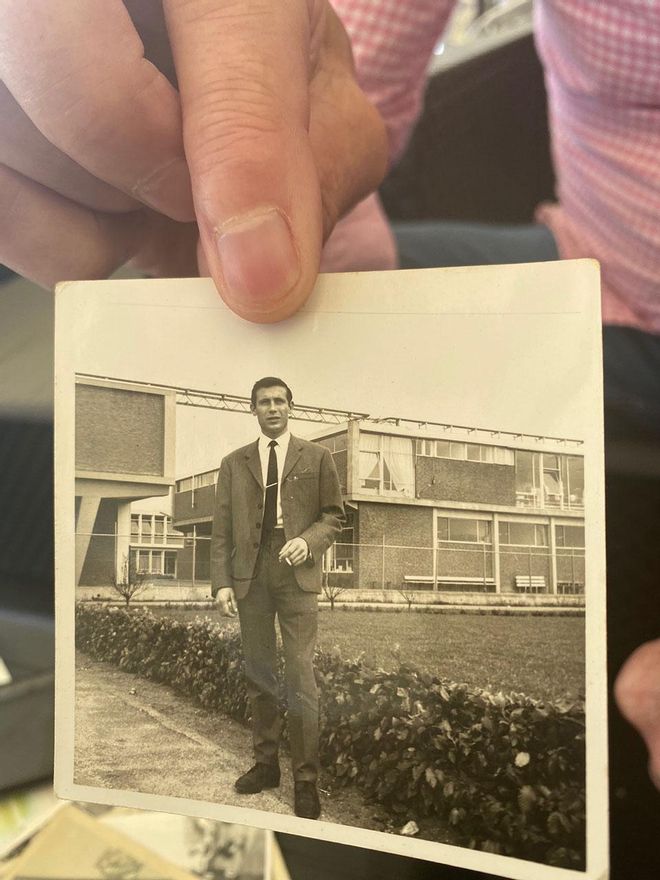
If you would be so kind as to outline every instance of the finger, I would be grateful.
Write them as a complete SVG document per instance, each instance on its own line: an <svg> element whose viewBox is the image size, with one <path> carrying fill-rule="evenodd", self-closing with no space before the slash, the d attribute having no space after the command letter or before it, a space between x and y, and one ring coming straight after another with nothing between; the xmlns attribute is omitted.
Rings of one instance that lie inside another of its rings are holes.
<svg viewBox="0 0 660 880"><path fill-rule="evenodd" d="M191 275L195 250L195 237L188 224L178 224L152 212L136 211L120 215L105 214L91 211L0 165L0 262L22 275L49 289L60 281L90 278L104 278L132 258L158 275Z"/></svg>
<svg viewBox="0 0 660 880"><path fill-rule="evenodd" d="M96 177L178 220L193 220L188 171L183 152L178 95L173 86L144 56L142 43L121 0L41 0L19 3L6 1L1 3L2 31L0 38L0 76L21 107L49 141Z"/></svg>
<svg viewBox="0 0 660 880"><path fill-rule="evenodd" d="M106 277L129 259L135 246L135 238L139 233L138 213L120 216L97 214L70 201L25 178L4 166L0 166L0 261L18 273L46 287L52 287L61 280Z"/></svg>
<svg viewBox="0 0 660 880"><path fill-rule="evenodd" d="M0 117L3 121L0 137L0 162L27 177L70 199L96 210L112 212L122 212L139 208L140 204L129 196L95 177L50 143L18 105L4 85L0 83Z"/></svg>
<svg viewBox="0 0 660 880"><path fill-rule="evenodd" d="M350 43L341 23L333 11L328 8L327 17L328 36L322 48L317 70L310 85L311 114L309 132L321 187L324 240L328 238L336 222L379 186L387 169L388 152L387 137L383 121L373 105L368 100L358 85L355 77Z"/></svg>
<svg viewBox="0 0 660 880"><path fill-rule="evenodd" d="M165 0L164 5L181 95L186 153L190 168L200 236L210 271L228 305L242 316L253 320L276 321L292 313L307 297L317 276L322 234L318 180L307 133L310 23L306 3L288 0L265 4L262 0L215 0Z"/></svg>
<svg viewBox="0 0 660 880"><path fill-rule="evenodd" d="M650 774L656 786L660 789L660 638L641 646L629 657L619 674L615 683L615 697L622 713L637 729L644 739L649 751L649 766Z"/></svg>

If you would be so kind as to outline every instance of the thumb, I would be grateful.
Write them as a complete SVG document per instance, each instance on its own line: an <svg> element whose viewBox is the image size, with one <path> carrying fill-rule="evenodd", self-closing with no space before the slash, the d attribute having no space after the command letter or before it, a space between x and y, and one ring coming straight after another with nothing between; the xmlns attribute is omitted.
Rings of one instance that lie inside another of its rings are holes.
<svg viewBox="0 0 660 880"><path fill-rule="evenodd" d="M164 6L181 96L185 149L190 171L201 242L207 264L225 302L243 318L264 322L277 321L292 314L305 301L317 276L322 240L322 227L319 183L308 135L310 19L307 2L296 0L240 0L165 0Z"/></svg>
<svg viewBox="0 0 660 880"><path fill-rule="evenodd" d="M660 790L660 638L641 646L630 656L617 676L614 691L619 708L628 721L635 726L645 741L649 751L649 772L654 783Z"/></svg>

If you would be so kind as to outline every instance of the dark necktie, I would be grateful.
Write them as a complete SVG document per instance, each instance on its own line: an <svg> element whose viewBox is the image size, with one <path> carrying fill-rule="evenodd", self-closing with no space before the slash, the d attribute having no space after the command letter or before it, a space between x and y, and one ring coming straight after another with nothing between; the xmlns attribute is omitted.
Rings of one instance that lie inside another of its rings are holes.
<svg viewBox="0 0 660 880"><path fill-rule="evenodd" d="M268 463L265 493L264 513L262 525L262 540L271 535L277 523L278 470L276 450L277 441L272 439L268 445L270 449Z"/></svg>

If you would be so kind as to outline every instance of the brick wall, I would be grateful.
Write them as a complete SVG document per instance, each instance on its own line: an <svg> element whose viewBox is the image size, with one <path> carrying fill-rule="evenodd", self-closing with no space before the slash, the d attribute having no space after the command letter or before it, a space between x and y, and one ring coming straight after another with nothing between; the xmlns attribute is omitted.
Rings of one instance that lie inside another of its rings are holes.
<svg viewBox="0 0 660 880"><path fill-rule="evenodd" d="M545 576L546 591L550 591L551 575L551 561L548 548L515 549L501 545L500 552L500 574L501 592L515 591L515 576L522 576Z"/></svg>
<svg viewBox="0 0 660 880"><path fill-rule="evenodd" d="M356 554L355 575L355 585L361 588L383 587L387 589L398 589L404 584L403 575L432 575L433 509L408 505L361 502L357 519L359 524L358 530L360 546ZM387 546L382 550L383 535Z"/></svg>
<svg viewBox="0 0 660 880"><path fill-rule="evenodd" d="M75 438L76 470L89 471L164 476L165 399L161 395L91 385L79 384L76 388L76 427Z"/></svg>
<svg viewBox="0 0 660 880"><path fill-rule="evenodd" d="M183 520L190 520L200 517L212 516L213 514L215 495L215 485L209 485L195 490L191 490L183 492L175 492L174 497L174 502L173 525L177 528L177 523Z"/></svg>
<svg viewBox="0 0 660 880"><path fill-rule="evenodd" d="M416 456L416 495L420 498L434 500L447 500L470 503L485 503L515 506L516 500L515 485L515 470L513 466L421 456Z"/></svg>

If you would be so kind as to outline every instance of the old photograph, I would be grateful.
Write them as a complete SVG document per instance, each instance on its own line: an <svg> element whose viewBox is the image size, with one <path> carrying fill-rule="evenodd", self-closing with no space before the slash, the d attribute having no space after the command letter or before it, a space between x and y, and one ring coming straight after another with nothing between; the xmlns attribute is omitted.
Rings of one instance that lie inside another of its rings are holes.
<svg viewBox="0 0 660 880"><path fill-rule="evenodd" d="M602 874L607 857L604 539L598 269L592 262L326 276L301 314L274 328L249 325L228 311L205 280L74 282L58 290L56 331L57 791L61 796L255 825L523 878Z"/></svg>

